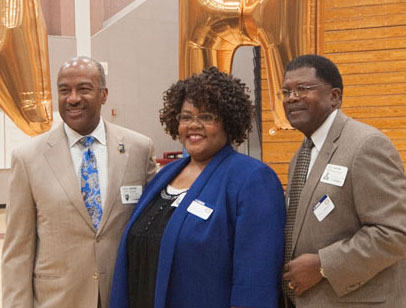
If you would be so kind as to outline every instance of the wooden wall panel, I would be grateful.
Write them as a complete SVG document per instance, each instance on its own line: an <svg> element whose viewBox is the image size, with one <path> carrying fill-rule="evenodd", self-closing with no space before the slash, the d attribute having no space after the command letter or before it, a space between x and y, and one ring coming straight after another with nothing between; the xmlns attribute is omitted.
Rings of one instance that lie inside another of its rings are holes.
<svg viewBox="0 0 406 308"><path fill-rule="evenodd" d="M386 72L375 72L354 74L354 73L350 74L346 74L342 73L343 75L343 81L346 86L360 85L389 84L398 83L402 85L405 80L405 76L403 71L399 71L392 72L388 71Z"/></svg>
<svg viewBox="0 0 406 308"><path fill-rule="evenodd" d="M404 162L406 162L406 0L318 0L315 19L318 31L315 40L317 53L326 56L336 63L342 73L344 84L344 95L342 109L346 114L358 120L378 128L392 140L399 151ZM262 92L264 98L263 105L263 161L267 163L277 171L285 188L287 183L287 174L288 164L303 138L302 134L294 130L276 130L270 110L269 98Z"/></svg>
<svg viewBox="0 0 406 308"><path fill-rule="evenodd" d="M386 73L393 72L406 71L406 60L389 60L384 62L380 61L372 62L368 63L368 65L364 65L362 62L358 63L343 63L339 64L340 66L340 73L346 76L353 74L361 73L365 74L366 73ZM406 34L406 28L405 31Z"/></svg>
<svg viewBox="0 0 406 308"><path fill-rule="evenodd" d="M375 106L386 106L401 105L406 104L406 96L402 94L388 95L373 96L368 93L362 96L347 96L348 89L346 89L344 98L343 102L343 106L348 107Z"/></svg>
<svg viewBox="0 0 406 308"><path fill-rule="evenodd" d="M380 4L386 4L401 3L405 1L399 0L322 0L323 3L325 3L326 7L332 8L347 7L360 7L369 5Z"/></svg>
<svg viewBox="0 0 406 308"><path fill-rule="evenodd" d="M390 28L384 27L377 28L372 31L369 29L352 29L338 30L325 33L324 38L324 43L334 42L338 40L346 41L357 40L364 39L362 40L371 39L383 39L401 37L406 30L406 26L394 26Z"/></svg>
<svg viewBox="0 0 406 308"><path fill-rule="evenodd" d="M344 88L345 95L354 96L360 96L367 95L372 96L389 95L404 94L401 92L405 90L406 84L404 83L397 83L395 84L376 84L372 85L366 84L360 84L356 86L352 85ZM373 99L373 97L370 98Z"/></svg>
<svg viewBox="0 0 406 308"><path fill-rule="evenodd" d="M361 19L375 18L377 16L383 16L388 17L388 15L393 15L406 14L406 10L403 4L398 2L396 3L385 3L385 1L379 1L379 3L372 4L366 5L360 5L358 1L352 1L352 3L345 6L340 7L328 4L329 1L325 1L325 6L330 10L324 21L327 23L330 22L338 22L343 20L354 21ZM341 4L343 1L339 1ZM358 27L361 24L357 24ZM338 1L334 1L337 3Z"/></svg>
<svg viewBox="0 0 406 308"><path fill-rule="evenodd" d="M376 50L376 48L395 49L401 49L406 48L406 41L401 36L396 38L379 39L361 40L361 39L349 41L338 41L325 44L323 52L326 54L332 53L355 52L359 51ZM406 20L406 14L403 18Z"/></svg>
<svg viewBox="0 0 406 308"><path fill-rule="evenodd" d="M347 64L367 63L372 62L394 61L405 60L404 49L398 49L400 50L394 49L396 50L383 50L363 51L359 51L356 53L345 53L329 54L328 56L332 61L338 65Z"/></svg>

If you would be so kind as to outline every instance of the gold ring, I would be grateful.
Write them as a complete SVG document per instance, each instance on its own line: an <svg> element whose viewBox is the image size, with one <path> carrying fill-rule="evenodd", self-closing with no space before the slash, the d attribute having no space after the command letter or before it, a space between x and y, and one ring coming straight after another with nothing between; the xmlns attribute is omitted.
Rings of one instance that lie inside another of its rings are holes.
<svg viewBox="0 0 406 308"><path fill-rule="evenodd" d="M289 282L288 285L289 288L293 290L296 288L291 284L293 283Z"/></svg>

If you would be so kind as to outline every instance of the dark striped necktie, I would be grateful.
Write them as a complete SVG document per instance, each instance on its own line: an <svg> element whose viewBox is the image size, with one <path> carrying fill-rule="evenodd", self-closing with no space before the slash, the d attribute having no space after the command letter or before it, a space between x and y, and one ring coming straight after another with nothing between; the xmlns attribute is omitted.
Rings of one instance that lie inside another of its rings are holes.
<svg viewBox="0 0 406 308"><path fill-rule="evenodd" d="M311 155L311 150L314 144L310 138L306 138L303 142L299 153L297 159L291 184L289 198L289 203L287 211L287 215L285 229L285 253L284 262L285 264L290 261L293 247L292 239L293 229L295 222L296 214L299 201L301 193L306 181L308 169L310 161ZM294 290L288 287L288 281L283 280L283 289L286 295L288 296L294 304L295 300Z"/></svg>

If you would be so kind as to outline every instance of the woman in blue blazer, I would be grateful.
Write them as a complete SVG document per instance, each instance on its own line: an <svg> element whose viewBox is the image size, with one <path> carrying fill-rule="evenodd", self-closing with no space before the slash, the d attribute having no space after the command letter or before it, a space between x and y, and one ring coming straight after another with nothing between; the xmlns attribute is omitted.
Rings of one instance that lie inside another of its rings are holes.
<svg viewBox="0 0 406 308"><path fill-rule="evenodd" d="M164 167L147 186L124 232L119 249L114 274L110 308L184 308L277 307L283 258L283 238L285 215L283 191L279 181L272 169L259 161L234 151L231 144L241 144L252 127L251 123L253 108L245 89L245 85L239 80L212 67L201 74L192 76L171 86L164 94L164 107L160 111L161 122L173 139L179 139L189 155Z"/></svg>

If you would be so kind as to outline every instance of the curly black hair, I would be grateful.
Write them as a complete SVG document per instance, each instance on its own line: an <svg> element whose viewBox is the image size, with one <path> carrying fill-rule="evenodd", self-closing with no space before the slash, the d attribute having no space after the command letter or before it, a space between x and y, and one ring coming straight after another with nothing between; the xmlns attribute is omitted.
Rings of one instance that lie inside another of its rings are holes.
<svg viewBox="0 0 406 308"><path fill-rule="evenodd" d="M165 91L163 97L164 103L164 107L159 110L161 124L165 126L165 131L175 140L179 135L178 129L179 123L176 117L181 111L183 104L186 100L201 111L213 113L222 121L225 132L229 138L229 142L238 145L242 143L248 137L248 133L252 130L252 121L254 109L247 93L246 94L247 87L241 80L233 77L232 75L221 72L215 67L211 67L205 70L200 74L195 74L184 80L180 80Z"/></svg>

